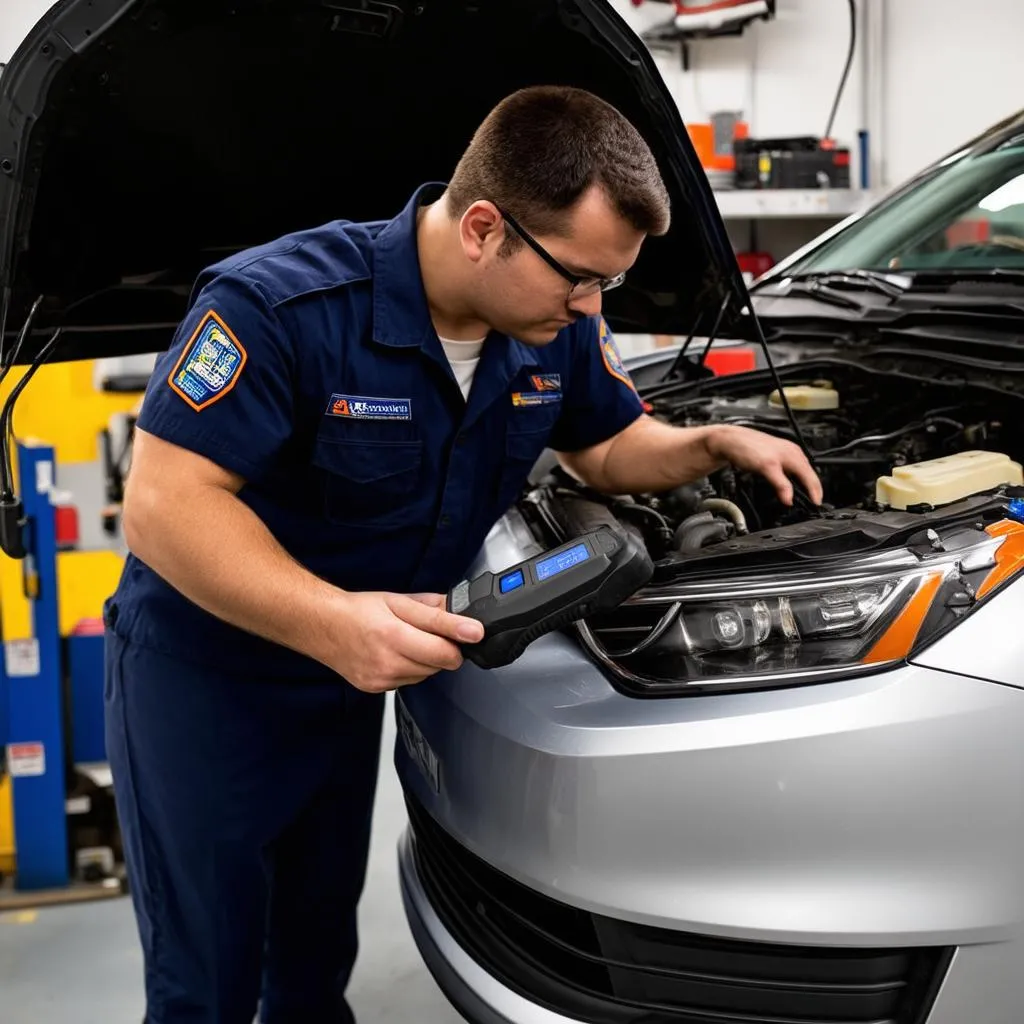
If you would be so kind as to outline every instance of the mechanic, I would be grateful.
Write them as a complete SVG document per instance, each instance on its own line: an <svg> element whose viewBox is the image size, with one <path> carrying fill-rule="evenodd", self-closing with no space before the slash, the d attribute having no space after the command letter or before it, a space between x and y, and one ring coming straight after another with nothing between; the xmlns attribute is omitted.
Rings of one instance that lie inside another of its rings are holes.
<svg viewBox="0 0 1024 1024"><path fill-rule="evenodd" d="M742 427L674 428L647 417L600 312L602 292L622 281L648 234L664 234L670 221L668 196L649 148L622 115L589 92L546 86L514 93L480 125L448 183L420 187L395 219L382 223L332 222L232 256L201 273L170 350L160 358L141 408L122 522L131 555L107 608L106 711L108 746L144 960L148 1024L248 1024L260 1004L264 1021L315 1024L354 1020L344 995L357 949L356 908L364 881L385 692L461 665L459 642L481 639L480 623L445 612L442 595L468 567L489 529L515 499L537 457L549 445L586 484L612 494L667 489L731 464L763 474L789 504L793 477L820 503L821 485L798 446Z"/></svg>

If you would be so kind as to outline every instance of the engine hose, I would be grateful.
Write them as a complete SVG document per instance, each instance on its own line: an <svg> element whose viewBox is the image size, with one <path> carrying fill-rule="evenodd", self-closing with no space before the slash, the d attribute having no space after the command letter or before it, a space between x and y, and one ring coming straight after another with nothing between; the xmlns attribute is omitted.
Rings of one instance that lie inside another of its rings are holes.
<svg viewBox="0 0 1024 1024"><path fill-rule="evenodd" d="M561 503L561 511L568 533L573 536L579 536L596 531L604 525L621 535L627 531L642 542L643 538L641 531L632 524L624 523L606 505L583 498L574 497L565 499Z"/></svg>
<svg viewBox="0 0 1024 1024"><path fill-rule="evenodd" d="M676 528L676 535L671 543L676 551L695 551L709 540L727 540L729 535L729 524L723 519L716 518L713 512L698 512L686 517ZM692 543L695 536L698 543Z"/></svg>
<svg viewBox="0 0 1024 1024"><path fill-rule="evenodd" d="M709 543L727 540L729 533L728 524L722 520L712 518L709 522L699 523L694 523L684 534L680 528L676 535L677 539L676 548L678 552L694 552L699 550Z"/></svg>
<svg viewBox="0 0 1024 1024"><path fill-rule="evenodd" d="M654 509L634 502L620 501L616 507L626 514L631 512L642 514L651 522L658 536L660 544L667 548L673 541L673 532L670 525L663 515Z"/></svg>
<svg viewBox="0 0 1024 1024"><path fill-rule="evenodd" d="M701 501L696 508L701 511L718 511L725 515L735 526L738 534L744 535L749 532L744 514L740 508L733 502L727 499L719 498L708 498Z"/></svg>

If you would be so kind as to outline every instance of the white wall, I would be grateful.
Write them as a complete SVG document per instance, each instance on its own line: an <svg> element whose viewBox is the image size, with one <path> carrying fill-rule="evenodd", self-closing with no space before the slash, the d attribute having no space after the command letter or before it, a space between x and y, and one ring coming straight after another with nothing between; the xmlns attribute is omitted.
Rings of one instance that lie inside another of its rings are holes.
<svg viewBox="0 0 1024 1024"><path fill-rule="evenodd" d="M886 95L890 101L884 143L890 179L897 181L953 149L989 125L1024 108L1024 74L1021 63L1021 45L1024 38L1024 2L1014 0L886 0Z"/></svg>
<svg viewBox="0 0 1024 1024"><path fill-rule="evenodd" d="M0 63L6 63L22 40L42 14L52 5L48 0L0 0Z"/></svg>
<svg viewBox="0 0 1024 1024"><path fill-rule="evenodd" d="M872 181L874 186L895 184L1001 118L1024 107L1024 77L1020 69L1020 46L1024 33L1024 1L1007 0L857 0L862 12L869 6L882 17L882 52L876 55L882 76L881 125L867 125L862 50L854 62L832 134L855 150L858 129L871 127L873 147L881 157L883 181ZM847 0L778 0L775 20L753 23L742 37L702 41L692 45L692 71L684 73L677 58L657 54L655 59L686 121L704 121L715 110L742 110L756 136L823 133L845 58L849 20ZM610 0L625 20L638 30L665 19L670 7L656 2L634 8L628 0ZM858 49L868 42L861 32Z"/></svg>

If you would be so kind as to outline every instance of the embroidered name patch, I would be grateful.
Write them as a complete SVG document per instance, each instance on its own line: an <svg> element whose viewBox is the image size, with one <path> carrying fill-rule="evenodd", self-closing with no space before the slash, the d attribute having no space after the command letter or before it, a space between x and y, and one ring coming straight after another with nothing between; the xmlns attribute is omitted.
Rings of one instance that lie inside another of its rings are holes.
<svg viewBox="0 0 1024 1024"><path fill-rule="evenodd" d="M169 384L195 411L201 411L225 396L235 385L247 359L246 351L223 320L211 309L202 319L189 341L181 358L167 379Z"/></svg>
<svg viewBox="0 0 1024 1024"><path fill-rule="evenodd" d="M401 399L332 394L325 415L354 419L397 420L412 420L411 399Z"/></svg>
<svg viewBox="0 0 1024 1024"><path fill-rule="evenodd" d="M603 316L600 320L599 342L605 367L611 375L635 391L635 386L624 366L622 358L612 334Z"/></svg>
<svg viewBox="0 0 1024 1024"><path fill-rule="evenodd" d="M514 407L526 407L560 402L563 394L559 391L540 391L518 392L512 392L512 402Z"/></svg>

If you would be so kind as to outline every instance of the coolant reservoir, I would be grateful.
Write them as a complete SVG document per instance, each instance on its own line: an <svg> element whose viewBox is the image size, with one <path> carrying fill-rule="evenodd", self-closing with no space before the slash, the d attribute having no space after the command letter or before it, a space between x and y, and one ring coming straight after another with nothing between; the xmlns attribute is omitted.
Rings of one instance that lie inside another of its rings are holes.
<svg viewBox="0 0 1024 1024"><path fill-rule="evenodd" d="M943 505L1003 485L1022 485L1024 478L1021 465L1002 453L976 450L955 454L895 468L891 476L879 477L876 482L876 499L880 504L902 510L916 504Z"/></svg>
<svg viewBox="0 0 1024 1024"><path fill-rule="evenodd" d="M784 387L783 391L790 406L794 411L829 410L836 410L839 406L839 396L837 391L830 386L806 385ZM769 402L772 406L782 408L782 401L779 391L775 390L769 396Z"/></svg>

